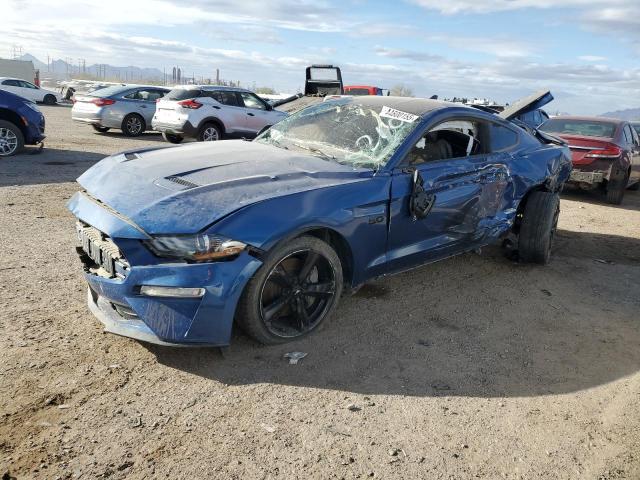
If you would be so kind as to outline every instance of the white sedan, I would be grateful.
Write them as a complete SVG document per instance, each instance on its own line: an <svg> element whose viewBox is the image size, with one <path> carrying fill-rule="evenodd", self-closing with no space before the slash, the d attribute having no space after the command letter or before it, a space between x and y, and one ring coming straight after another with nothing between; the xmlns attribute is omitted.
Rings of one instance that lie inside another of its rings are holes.
<svg viewBox="0 0 640 480"><path fill-rule="evenodd" d="M44 89L24 80L15 78L0 77L0 90L4 90L30 100L34 102L43 103L48 105L52 105L60 101L60 95L53 91Z"/></svg>

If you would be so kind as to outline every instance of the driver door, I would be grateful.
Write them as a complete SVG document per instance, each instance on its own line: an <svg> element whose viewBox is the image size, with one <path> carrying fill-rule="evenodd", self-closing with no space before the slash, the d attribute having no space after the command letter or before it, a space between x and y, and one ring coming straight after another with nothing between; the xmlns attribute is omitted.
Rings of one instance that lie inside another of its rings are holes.
<svg viewBox="0 0 640 480"><path fill-rule="evenodd" d="M394 271L407 269L420 264L444 258L475 247L482 243L489 226L486 221L495 215L502 192L506 186L508 169L506 163L511 157L507 152L490 153L490 129L488 123L471 119L461 119L454 121L447 121L426 132L410 152L402 165L393 172L390 208L390 225L387 255L389 270ZM424 216L416 215L411 206L417 180L422 181Z"/></svg>

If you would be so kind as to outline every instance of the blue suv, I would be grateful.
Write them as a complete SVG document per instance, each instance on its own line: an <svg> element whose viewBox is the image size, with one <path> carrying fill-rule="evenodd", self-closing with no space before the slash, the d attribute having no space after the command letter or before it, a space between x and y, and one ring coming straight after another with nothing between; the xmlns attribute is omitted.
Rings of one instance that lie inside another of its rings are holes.
<svg viewBox="0 0 640 480"><path fill-rule="evenodd" d="M33 102L11 93L4 91L0 91L0 157L10 156L20 152L25 145L34 145L43 141L45 137L45 120L43 115Z"/></svg>

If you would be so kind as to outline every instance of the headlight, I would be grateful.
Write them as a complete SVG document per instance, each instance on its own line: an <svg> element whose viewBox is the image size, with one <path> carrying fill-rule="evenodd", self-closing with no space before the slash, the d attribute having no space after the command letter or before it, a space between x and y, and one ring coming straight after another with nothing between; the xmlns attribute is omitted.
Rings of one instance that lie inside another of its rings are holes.
<svg viewBox="0 0 640 480"><path fill-rule="evenodd" d="M214 261L234 257L241 253L246 248L246 244L216 235L198 234L199 235L179 236L159 236L145 242L154 254L161 257L176 258L198 262Z"/></svg>

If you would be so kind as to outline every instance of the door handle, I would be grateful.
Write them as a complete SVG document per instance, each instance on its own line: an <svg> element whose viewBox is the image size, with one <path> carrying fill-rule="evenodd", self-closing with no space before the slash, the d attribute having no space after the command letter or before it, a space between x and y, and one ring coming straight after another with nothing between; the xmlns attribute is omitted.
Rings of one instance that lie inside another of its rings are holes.
<svg viewBox="0 0 640 480"><path fill-rule="evenodd" d="M255 114L248 112L250 113L247 113L248 116L255 116Z"/></svg>
<svg viewBox="0 0 640 480"><path fill-rule="evenodd" d="M147 108L147 106L145 105L141 105L141 108Z"/></svg>

